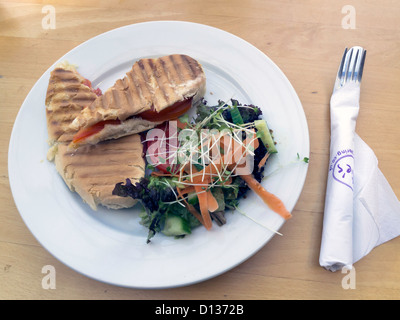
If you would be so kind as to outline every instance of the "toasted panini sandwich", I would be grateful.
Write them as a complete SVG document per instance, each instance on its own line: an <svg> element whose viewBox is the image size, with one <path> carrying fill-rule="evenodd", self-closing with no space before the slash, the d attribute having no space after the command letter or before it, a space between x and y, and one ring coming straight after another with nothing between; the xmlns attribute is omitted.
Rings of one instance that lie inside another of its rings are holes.
<svg viewBox="0 0 400 320"><path fill-rule="evenodd" d="M132 69L126 73L125 77L116 81L114 85L108 89L89 106L83 109L71 124L70 129L78 131L74 136L71 146L75 148L83 144L95 144L102 140L113 139L151 129L162 122L178 118L192 107L197 105L205 94L206 80L205 74L199 62L189 56L180 54L175 54L157 58L141 59L133 64Z"/></svg>
<svg viewBox="0 0 400 320"><path fill-rule="evenodd" d="M72 151L67 144L62 143L57 145L57 151L55 154L54 161L57 170L62 177L69 188L73 192L77 192L80 196L93 210L97 210L99 205L112 209L130 208L138 201L128 197L121 197L111 194L116 184L125 181L126 177L130 177L133 183L138 181L144 176L145 168L145 164L142 154L143 150L140 135L135 134L112 140L104 141L95 145L86 145Z"/></svg>
<svg viewBox="0 0 400 320"><path fill-rule="evenodd" d="M46 113L49 142L52 145L57 142L66 142L71 141L74 135L77 131L69 127L71 123L80 113L85 107L95 101L102 92L98 89L93 89L89 80L85 78L77 72L74 66L65 61L61 63L51 72L45 101L46 107Z"/></svg>
<svg viewBox="0 0 400 320"><path fill-rule="evenodd" d="M144 176L145 164L142 156L143 148L139 134L135 134L108 142L104 142L94 145L83 146L78 150L71 151L68 147L77 131L70 128L71 123L87 105L93 102L102 93L97 89L93 89L89 80L80 75L73 66L65 62L58 66L51 72L46 99L46 107L47 125L50 147L47 157L49 161L54 161L57 170L71 191L77 192L80 196L92 209L96 210L99 205L115 209L132 207L137 201L112 195L112 191L116 183L123 181L128 175L135 182Z"/></svg>

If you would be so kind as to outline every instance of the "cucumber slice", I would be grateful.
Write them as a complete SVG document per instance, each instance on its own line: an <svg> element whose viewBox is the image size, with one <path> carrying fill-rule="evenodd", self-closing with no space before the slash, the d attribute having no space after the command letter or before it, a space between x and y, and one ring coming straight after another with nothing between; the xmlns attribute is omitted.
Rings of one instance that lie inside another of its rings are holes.
<svg viewBox="0 0 400 320"><path fill-rule="evenodd" d="M166 217L163 229L161 231L164 235L169 236L181 236L192 233L189 224L186 220L179 216L172 214L168 214L168 216Z"/></svg>
<svg viewBox="0 0 400 320"><path fill-rule="evenodd" d="M254 122L260 138L266 147L269 153L276 153L278 152L276 148L275 143L267 124L265 120L255 120Z"/></svg>
<svg viewBox="0 0 400 320"><path fill-rule="evenodd" d="M242 117L238 108L236 104L235 104L229 109L232 119L233 123L239 125L244 124Z"/></svg>

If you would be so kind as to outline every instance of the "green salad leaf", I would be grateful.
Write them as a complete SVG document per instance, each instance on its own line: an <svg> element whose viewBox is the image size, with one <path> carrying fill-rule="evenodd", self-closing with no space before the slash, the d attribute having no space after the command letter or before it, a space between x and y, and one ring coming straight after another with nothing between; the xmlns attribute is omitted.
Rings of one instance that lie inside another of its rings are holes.
<svg viewBox="0 0 400 320"><path fill-rule="evenodd" d="M200 212L199 200L196 192L189 192L184 199L178 197L179 191L187 187L178 179L176 171L174 176L147 175L134 184L129 178L123 183L116 184L113 194L123 197L131 197L138 200L144 209L140 216L140 223L148 229L147 243L151 242L152 238L158 233L179 238L191 233L192 229L201 225L199 219L193 214L193 210ZM242 132L239 130L256 130L254 124L262 114L261 109L253 105L243 105L233 98L229 104L220 100L216 106L208 106L206 101L202 100L196 111L196 116L191 123L187 115L180 116L180 122L185 123L193 130L209 129L228 130ZM240 200L248 192L249 188L241 177L236 175L229 176L233 173L226 169L222 174L223 179L209 185L205 191L210 190L218 205L218 209L210 213L212 218L219 226L227 222L223 213L227 210L236 210ZM261 181L263 174L263 167L259 168L258 165L268 151L259 138L259 147L254 150L254 166L253 175L256 180ZM203 170L204 166L201 162L191 164L199 171ZM146 169L157 170L156 166L150 165ZM231 184L225 184L226 179L231 178Z"/></svg>

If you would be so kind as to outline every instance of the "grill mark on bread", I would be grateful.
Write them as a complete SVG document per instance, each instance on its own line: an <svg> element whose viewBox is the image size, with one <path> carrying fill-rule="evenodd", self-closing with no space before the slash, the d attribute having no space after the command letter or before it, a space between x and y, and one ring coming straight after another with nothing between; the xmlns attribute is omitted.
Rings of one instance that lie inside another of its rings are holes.
<svg viewBox="0 0 400 320"><path fill-rule="evenodd" d="M111 92L110 94L104 95L102 97L101 101L103 102L102 105L105 106L105 109L109 109L109 106L112 105L113 97L113 93Z"/></svg>
<svg viewBox="0 0 400 320"><path fill-rule="evenodd" d="M177 70L170 65L174 66L171 62L171 58L168 56L166 57L159 58L159 60L167 77L170 86L171 92L171 100L177 100L178 98L177 94L174 88L175 88L177 84L176 80L179 79L179 75L177 74Z"/></svg>
<svg viewBox="0 0 400 320"><path fill-rule="evenodd" d="M152 103L151 106L151 110L154 110L154 106L158 103L158 98L156 94L156 88L152 85L154 85L155 78L152 74L151 70L152 70L149 64L149 59L142 59L137 62L138 66L139 65L141 72L142 75L149 93L149 99ZM148 66L147 68L145 67Z"/></svg>
<svg viewBox="0 0 400 320"><path fill-rule="evenodd" d="M169 97L166 91L168 89L164 86L163 75L164 74L159 71L162 71L162 68L159 68L155 62L158 60L152 59L147 59L151 72L152 70L153 77L157 83L157 87L155 91L155 95L158 100L159 96L160 95L156 95L157 91L161 92L163 98L166 103L170 102L169 101Z"/></svg>
<svg viewBox="0 0 400 320"><path fill-rule="evenodd" d="M127 73L127 78L129 82L129 84L133 84L128 86L129 90L127 94L131 97L132 104L132 108L136 108L137 103L138 105L143 104L144 99L143 96L143 92L141 88L140 83L134 73L132 67L131 71Z"/></svg>
<svg viewBox="0 0 400 320"><path fill-rule="evenodd" d="M155 105L158 104L159 97L157 95L157 82L153 74L152 73L152 69L150 63L150 59L140 59L138 63L145 78L146 83L149 89L150 96L148 97L152 100L151 110L155 110Z"/></svg>
<svg viewBox="0 0 400 320"><path fill-rule="evenodd" d="M75 84L79 85L83 82L84 78L76 74L78 73L69 70L55 69L51 74L51 78L49 82L49 86L56 84L58 87L58 85L67 84Z"/></svg>
<svg viewBox="0 0 400 320"><path fill-rule="evenodd" d="M151 95L151 93L147 79L147 75L143 70L143 65L140 60L139 62L134 64L132 70L133 70L132 74L136 77L141 93L141 98L142 104L147 105L148 100Z"/></svg>
<svg viewBox="0 0 400 320"><path fill-rule="evenodd" d="M123 94L125 95L126 100L128 104L134 106L135 104L135 100L133 98L133 92L135 92L132 87L136 87L135 86L133 83L125 90L124 90ZM129 78L127 76L125 79L126 82L130 82Z"/></svg>
<svg viewBox="0 0 400 320"><path fill-rule="evenodd" d="M132 73L128 72L122 81L124 86L124 91L123 91L126 97L128 104L133 106L135 105L135 101L134 96L139 97L140 97L138 93L137 89L131 74Z"/></svg>
<svg viewBox="0 0 400 320"><path fill-rule="evenodd" d="M75 84L80 84L81 82L75 78L58 77L59 82L58 83ZM55 82L54 80L53 82Z"/></svg>
<svg viewBox="0 0 400 320"><path fill-rule="evenodd" d="M112 99L114 102L114 104L118 110L119 107L120 109L122 97L120 97L124 95L119 93L121 93L121 91L116 90L112 90Z"/></svg>
<svg viewBox="0 0 400 320"><path fill-rule="evenodd" d="M175 69L176 69L180 79L182 82L189 79L192 79L192 74L191 69L192 68L188 67L187 62L184 58L184 55L173 55L172 58L173 65Z"/></svg>
<svg viewBox="0 0 400 320"><path fill-rule="evenodd" d="M131 167L131 174L137 171L142 172L144 169L144 163L141 156L142 150L139 145L140 141L139 137L130 136L116 140L112 142L104 142L94 146L83 147L77 150L63 149L59 153L70 167L75 169L75 177L89 180L93 179L96 185L102 184L107 185L106 179L114 177L113 185L119 181L115 182L115 176L125 177L126 173L126 166ZM100 175L102 182L97 181ZM133 141L136 141L136 144L132 145Z"/></svg>
<svg viewBox="0 0 400 320"><path fill-rule="evenodd" d="M88 106L98 97L94 97L93 95L85 95L81 93L79 93L73 97L72 100L73 103L83 108Z"/></svg>
<svg viewBox="0 0 400 320"><path fill-rule="evenodd" d="M150 80L145 68L143 61L144 60L139 60L137 63L138 67L139 65L140 74L141 74L147 88L150 94L152 92L150 84L149 85Z"/></svg>
<svg viewBox="0 0 400 320"><path fill-rule="evenodd" d="M187 58L185 55L177 55L177 60L180 61L176 64L179 68L182 75L183 79L190 79L190 80L194 79L192 68L189 66Z"/></svg>
<svg viewBox="0 0 400 320"><path fill-rule="evenodd" d="M132 135L116 140L103 142L92 146L83 146L76 150L70 150L67 144L59 144L55 161L57 169L71 190L78 192L81 197L95 210L98 204L115 208L126 208L134 205L136 201L130 198L126 198L113 195L112 192L116 183L124 182L127 177L131 177L132 181L137 181L144 176L145 162L141 156L143 147L139 135Z"/></svg>
<svg viewBox="0 0 400 320"><path fill-rule="evenodd" d="M62 68L55 68L53 71L53 73L62 73L60 74L65 73L69 73L73 71Z"/></svg>
<svg viewBox="0 0 400 320"><path fill-rule="evenodd" d="M75 72L73 71L61 69L55 69L51 74L47 91L47 100L51 99L54 96L59 94L66 95L71 95L75 93L82 92L94 94L90 88L87 85L83 84L84 78ZM96 95L93 97L97 97ZM68 97L68 99L72 97Z"/></svg>
<svg viewBox="0 0 400 320"><path fill-rule="evenodd" d="M158 59L157 62L160 66L165 77L166 85L164 86L166 91L168 91L167 95L169 100L168 101L176 99L176 94L174 90L173 91L173 86L175 86L175 82L169 71L169 69L167 65L166 64L165 58L164 57Z"/></svg>
<svg viewBox="0 0 400 320"><path fill-rule="evenodd" d="M56 69L55 68L52 72L52 75L57 78L62 79L68 79L77 78L76 76L76 72L69 70L67 70L60 68Z"/></svg>
<svg viewBox="0 0 400 320"><path fill-rule="evenodd" d="M173 68L171 69L175 70L175 72L177 75L180 81L182 82L184 79L180 70L179 64L176 60L177 55L170 55L169 57Z"/></svg>
<svg viewBox="0 0 400 320"><path fill-rule="evenodd" d="M195 79L199 74L198 70L198 66L196 62L196 65L192 65L195 63L192 59L190 59L185 55L180 55L181 59L185 62L183 63L189 68L186 68L186 69L191 71L192 79Z"/></svg>
<svg viewBox="0 0 400 320"><path fill-rule="evenodd" d="M130 166L125 163L121 162L114 165L96 165L94 164L90 166L86 165L81 167L80 163L71 163L76 169L79 165L80 171L77 177L83 179L93 180L96 184L111 185L103 180L105 180L108 178L114 178L113 186L117 183L125 180L126 170L126 166ZM131 167L131 176L133 172L139 171L139 172L144 170L143 168L135 167ZM115 181L115 176L121 177L120 181ZM97 177L101 176L101 180ZM130 155L126 153L126 156Z"/></svg>
<svg viewBox="0 0 400 320"><path fill-rule="evenodd" d="M84 108L96 100L97 96L87 85L82 83L86 80L81 75L74 71L70 70L66 70L58 68L52 71L50 77L46 97L46 115L49 139L53 142L58 141L71 141L75 132L77 132L69 127L71 123L80 113Z"/></svg>
<svg viewBox="0 0 400 320"><path fill-rule="evenodd" d="M85 91L85 93L90 94L92 94L92 92L88 87L84 85L79 82L70 83L60 82L61 83L54 84L54 83L49 85L46 96L46 105L49 104L50 100L54 99L58 99L63 96L67 96L68 99L76 95L81 91Z"/></svg>
<svg viewBox="0 0 400 320"><path fill-rule="evenodd" d="M68 126L75 118L77 114L78 113L74 110L72 111L68 111L64 113L63 112L49 113L49 120L51 124L55 125L59 124L61 127L65 127L62 125L64 125ZM62 130L65 130L69 128L66 128ZM71 131L71 129L68 130Z"/></svg>
<svg viewBox="0 0 400 320"><path fill-rule="evenodd" d="M93 102L96 98L93 95L89 94L83 94L79 92L71 92L72 94L67 96L59 94L54 95L51 99L52 107L61 107L64 105L75 104L81 106L82 108L87 106Z"/></svg>

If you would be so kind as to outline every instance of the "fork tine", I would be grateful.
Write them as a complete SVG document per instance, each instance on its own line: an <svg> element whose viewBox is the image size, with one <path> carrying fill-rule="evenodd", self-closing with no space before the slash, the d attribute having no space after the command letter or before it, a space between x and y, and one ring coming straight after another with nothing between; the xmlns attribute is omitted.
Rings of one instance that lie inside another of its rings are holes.
<svg viewBox="0 0 400 320"><path fill-rule="evenodd" d="M344 68L343 74L342 75L341 84L342 86L348 81L349 77L350 64L351 64L353 52L353 48L351 48L346 54L346 55L343 68Z"/></svg>
<svg viewBox="0 0 400 320"><path fill-rule="evenodd" d="M359 61L359 55L360 51L358 50L357 49L355 58L351 61L352 65L352 70L350 75L349 75L351 80L354 81L356 79L355 76L357 73L358 75Z"/></svg>
<svg viewBox="0 0 400 320"><path fill-rule="evenodd" d="M361 58L359 69L358 76L357 80L359 81L357 82L361 82L363 73L364 66L367 52L368 51L364 50Z"/></svg>
<svg viewBox="0 0 400 320"><path fill-rule="evenodd" d="M346 47L344 52L335 81L334 90L344 86L348 82L355 82L359 84L361 83L366 56L366 50L359 46L355 46L348 49Z"/></svg>
<svg viewBox="0 0 400 320"><path fill-rule="evenodd" d="M340 87L344 86L348 82L361 82L363 71L364 66L365 62L366 52L362 47L356 46L349 49L345 47L345 49L338 72L335 87Z"/></svg>
<svg viewBox="0 0 400 320"><path fill-rule="evenodd" d="M348 49L349 48L345 48L344 54L343 54L340 66L339 67L338 74L338 78L341 79L342 79L343 75L343 69L346 57L346 56Z"/></svg>

